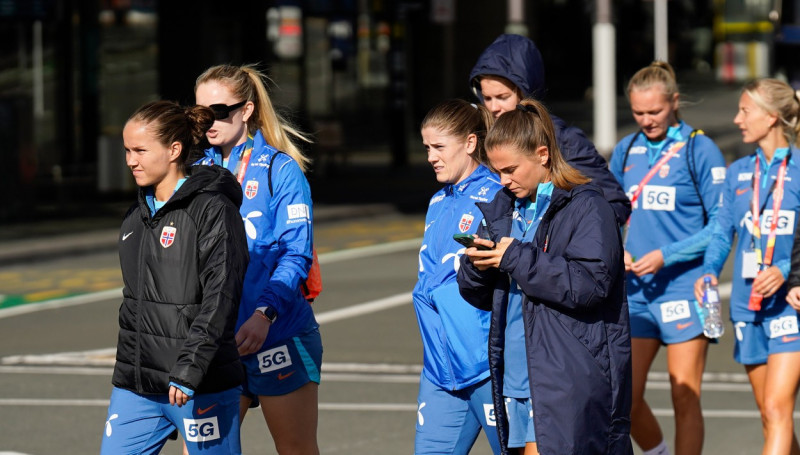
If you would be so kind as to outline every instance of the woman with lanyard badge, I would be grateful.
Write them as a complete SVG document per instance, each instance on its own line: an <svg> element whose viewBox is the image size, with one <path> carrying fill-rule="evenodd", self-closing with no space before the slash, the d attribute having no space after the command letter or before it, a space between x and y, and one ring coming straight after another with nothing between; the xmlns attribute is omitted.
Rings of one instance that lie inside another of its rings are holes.
<svg viewBox="0 0 800 455"><path fill-rule="evenodd" d="M220 65L207 69L197 80L195 87L197 104L208 106L215 112L216 120L206 135L213 148L208 149L203 164L215 163L230 169L242 185L244 197L240 212L244 221L250 255L250 261L245 279L237 326L236 338L246 371L246 382L240 410L242 420L250 405L259 403L278 453L317 454L318 389L322 352L321 337L311 308L300 290L312 263L312 225L310 188L303 173L309 161L291 139L307 140L303 135L282 121L274 110L266 90L263 75L251 66Z"/></svg>
<svg viewBox="0 0 800 455"><path fill-rule="evenodd" d="M800 454L797 440L794 434L793 411L800 378L800 339L797 310L787 303L785 280L789 274L795 222L800 204L800 169L796 161L800 118L800 101L794 90L786 83L773 79L760 79L746 85L740 97L739 109L734 121L741 130L744 142L759 145L755 153L735 161L728 169L722 206L717 217L712 239L705 254L703 269L714 285L733 244L734 236L738 236L730 302L731 316L735 330L735 360L745 366L761 416L765 442L762 454ZM695 283L695 295L700 298L703 292L703 276Z"/></svg>
<svg viewBox="0 0 800 455"><path fill-rule="evenodd" d="M710 239L712 229L708 223L716 214L725 175L725 162L717 146L708 138L679 119L679 95L674 73L666 62L654 62L636 73L630 81L627 90L634 118L641 130L622 139L613 152L610 168L631 199L633 211L628 223L625 245L625 263L631 324L633 380L632 437L647 455L667 454L668 450L658 423L644 397L647 374L661 345L667 344L667 362L675 411L675 454L701 454L703 444L704 430L700 399L700 391L708 344L693 296L693 285L701 273L702 255Z"/></svg>

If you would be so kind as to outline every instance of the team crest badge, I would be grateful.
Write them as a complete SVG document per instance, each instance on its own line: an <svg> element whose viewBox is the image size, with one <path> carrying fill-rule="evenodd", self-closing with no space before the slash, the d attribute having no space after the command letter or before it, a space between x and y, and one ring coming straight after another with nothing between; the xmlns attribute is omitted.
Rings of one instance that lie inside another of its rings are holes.
<svg viewBox="0 0 800 455"><path fill-rule="evenodd" d="M174 242L176 234L177 228L169 226L165 226L162 231L160 238L160 242L163 247L166 248L170 247Z"/></svg>
<svg viewBox="0 0 800 455"><path fill-rule="evenodd" d="M459 223L459 229L461 233L466 233L470 228L474 219L474 216L469 214L463 214Z"/></svg>
<svg viewBox="0 0 800 455"><path fill-rule="evenodd" d="M256 180L251 180L246 183L246 188L245 186L244 194L248 199L252 199L257 195L258 189L258 181Z"/></svg>
<svg viewBox="0 0 800 455"><path fill-rule="evenodd" d="M670 168L668 164L664 163L659 170L659 175L661 178L665 178L668 176Z"/></svg>

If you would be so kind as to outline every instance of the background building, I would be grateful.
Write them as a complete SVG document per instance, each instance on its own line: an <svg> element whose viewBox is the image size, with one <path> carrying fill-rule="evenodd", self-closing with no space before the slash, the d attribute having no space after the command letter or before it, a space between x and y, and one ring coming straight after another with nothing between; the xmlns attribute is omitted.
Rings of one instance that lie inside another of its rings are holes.
<svg viewBox="0 0 800 455"><path fill-rule="evenodd" d="M98 202L130 199L134 185L124 164L120 130L129 114L142 103L161 98L192 104L194 79L207 67L219 63L260 63L276 84L271 96L299 127L316 135L316 143L308 149L317 162L317 175L334 166L347 166L343 156L353 151L389 150L388 167L406 167L411 149L417 146L419 120L434 103L449 97L472 98L466 78L479 53L509 25L506 3L471 0L225 0L0 0L0 191L10 196L0 207L0 223L98 210ZM776 2L765 0L669 1L670 62L681 72L715 72L722 83L737 83L747 78L776 72L796 79L797 52L799 12L792 1L784 1L782 15L769 17ZM516 1L525 6L523 26L541 49L547 66L548 100L583 99L592 92L592 29L595 1L583 0ZM653 1L619 0L614 3L619 94L630 74L653 59Z"/></svg>

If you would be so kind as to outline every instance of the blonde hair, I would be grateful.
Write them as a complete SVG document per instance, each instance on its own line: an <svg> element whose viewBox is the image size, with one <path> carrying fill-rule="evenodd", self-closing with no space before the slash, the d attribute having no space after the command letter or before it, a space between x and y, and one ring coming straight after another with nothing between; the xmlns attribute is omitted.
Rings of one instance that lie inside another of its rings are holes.
<svg viewBox="0 0 800 455"><path fill-rule="evenodd" d="M764 78L751 81L745 85L742 92L748 94L755 104L765 111L778 117L781 123L783 133L789 143L800 147L800 99L794 89L786 83L776 79Z"/></svg>
<svg viewBox="0 0 800 455"><path fill-rule="evenodd" d="M482 105L472 104L460 99L452 99L440 103L428 112L422 122L420 129L433 128L447 135L461 139L465 139L471 134L475 134L477 138L474 159L481 163L487 163L486 152L484 146L484 140L489 129L494 122L494 118L490 111Z"/></svg>
<svg viewBox="0 0 800 455"><path fill-rule="evenodd" d="M542 146L548 147L549 158L545 166L549 171L551 179L555 187L566 190L570 190L578 185L587 183L591 180L566 162L556 142L554 125L545 106L534 99L529 98L521 101L514 110L505 113L497 120L487 135L485 142L485 148L489 150L505 146L513 147L521 153L528 156L534 155L537 149Z"/></svg>
<svg viewBox="0 0 800 455"><path fill-rule="evenodd" d="M311 163L311 159L303 154L300 148L293 142L292 138L308 143L312 142L310 138L280 116L275 110L267 92L266 83L270 80L251 63L243 66L220 65L209 68L198 77L195 84L195 92L201 84L211 81L216 81L230 89L233 95L242 100L251 101L255 104L255 110L247 121L249 134L254 134L257 130L261 131L268 144L290 155L298 164L303 172L307 171Z"/></svg>
<svg viewBox="0 0 800 455"><path fill-rule="evenodd" d="M661 85L662 91L666 98L672 100L673 96L679 92L675 72L669 63L662 61L654 61L649 65L637 71L628 83L626 93L630 99L630 94L633 90L642 91ZM678 110L676 107L675 114L676 119L680 119Z"/></svg>

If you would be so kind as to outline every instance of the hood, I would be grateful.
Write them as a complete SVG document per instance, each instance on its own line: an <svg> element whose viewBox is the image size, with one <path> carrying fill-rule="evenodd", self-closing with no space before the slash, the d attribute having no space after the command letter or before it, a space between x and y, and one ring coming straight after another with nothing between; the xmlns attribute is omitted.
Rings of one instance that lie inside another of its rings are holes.
<svg viewBox="0 0 800 455"><path fill-rule="evenodd" d="M169 201L182 199L196 192L215 192L223 194L227 197L238 207L240 207L243 199L241 186L231 172L219 166L213 165L199 165L190 167L191 174L184 184L180 187L178 191Z"/></svg>
<svg viewBox="0 0 800 455"><path fill-rule="evenodd" d="M512 34L503 34L498 37L479 57L469 76L470 85L472 90L481 102L483 102L479 84L476 78L482 75L490 75L501 76L511 81L528 96L541 99L544 94L545 86L544 66L541 54L533 41L524 36Z"/></svg>

